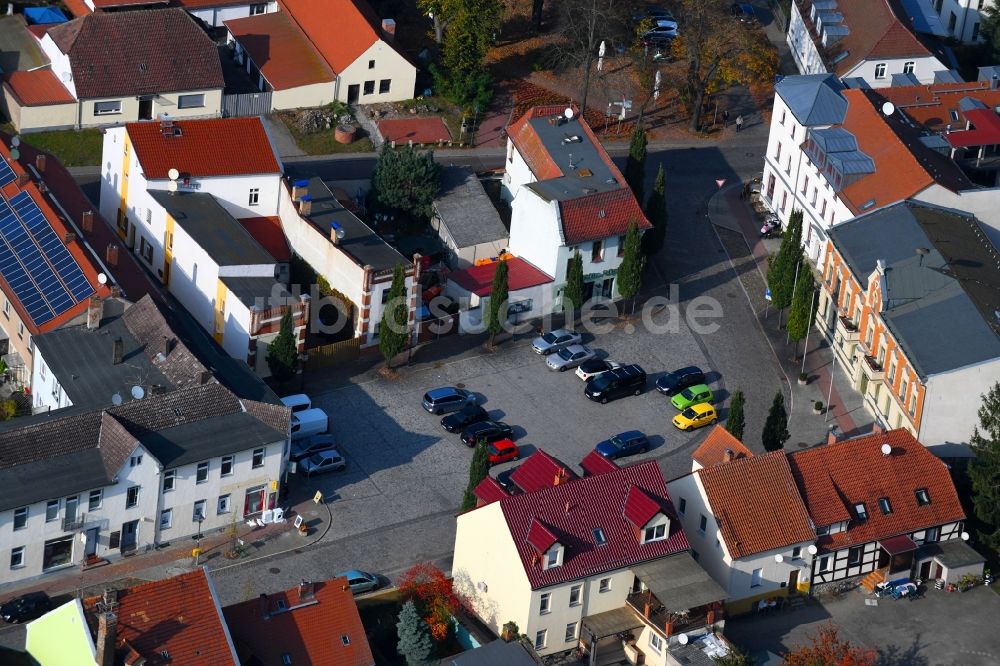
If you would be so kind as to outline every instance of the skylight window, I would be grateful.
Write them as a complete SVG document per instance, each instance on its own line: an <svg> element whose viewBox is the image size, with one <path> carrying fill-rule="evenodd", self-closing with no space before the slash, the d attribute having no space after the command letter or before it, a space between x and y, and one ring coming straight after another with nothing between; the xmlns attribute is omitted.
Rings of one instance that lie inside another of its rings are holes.
<svg viewBox="0 0 1000 666"><path fill-rule="evenodd" d="M598 528L593 528L592 533L594 540L595 544L599 546L607 545L607 540L603 531L601 528L597 527Z"/></svg>
<svg viewBox="0 0 1000 666"><path fill-rule="evenodd" d="M881 497L878 501L881 512L886 515L892 513L892 510L889 498L887 497Z"/></svg>
<svg viewBox="0 0 1000 666"><path fill-rule="evenodd" d="M915 495L919 506L923 506L927 505L931 502L927 488L920 488L915 491Z"/></svg>
<svg viewBox="0 0 1000 666"><path fill-rule="evenodd" d="M866 508L864 503L858 503L854 506L857 517L859 521L863 521L867 520L868 516Z"/></svg>

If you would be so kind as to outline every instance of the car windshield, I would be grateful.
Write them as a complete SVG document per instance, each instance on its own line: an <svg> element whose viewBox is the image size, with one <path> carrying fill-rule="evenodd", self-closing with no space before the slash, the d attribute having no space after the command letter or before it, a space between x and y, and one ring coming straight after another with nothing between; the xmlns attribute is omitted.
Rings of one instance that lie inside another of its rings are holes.
<svg viewBox="0 0 1000 666"><path fill-rule="evenodd" d="M687 388L682 391L681 394L685 399L689 400L693 399L694 395L691 389Z"/></svg>
<svg viewBox="0 0 1000 666"><path fill-rule="evenodd" d="M610 375L610 373L605 373L597 376L590 382L590 386L597 391L602 391L607 388L613 379Z"/></svg>
<svg viewBox="0 0 1000 666"><path fill-rule="evenodd" d="M686 408L682 413L683 416L688 419L693 419L698 415L693 408Z"/></svg>
<svg viewBox="0 0 1000 666"><path fill-rule="evenodd" d="M490 444L487 448L488 453L493 456L496 456L500 454L500 453L499 449L495 446L496 445Z"/></svg>
<svg viewBox="0 0 1000 666"><path fill-rule="evenodd" d="M559 351L558 356L564 360L571 360L574 354L574 353L567 348Z"/></svg>
<svg viewBox="0 0 1000 666"><path fill-rule="evenodd" d="M309 457L309 462L314 465L318 465L322 464L324 460L324 456L317 453Z"/></svg>
<svg viewBox="0 0 1000 666"><path fill-rule="evenodd" d="M673 373L671 373L664 376L661 381L664 385L669 386L676 386L679 382L679 376Z"/></svg>
<svg viewBox="0 0 1000 666"><path fill-rule="evenodd" d="M552 344L559 338L552 332L548 332L541 337L547 343Z"/></svg>
<svg viewBox="0 0 1000 666"><path fill-rule="evenodd" d="M624 446L624 442L618 436L614 436L608 441L617 448L621 448Z"/></svg>

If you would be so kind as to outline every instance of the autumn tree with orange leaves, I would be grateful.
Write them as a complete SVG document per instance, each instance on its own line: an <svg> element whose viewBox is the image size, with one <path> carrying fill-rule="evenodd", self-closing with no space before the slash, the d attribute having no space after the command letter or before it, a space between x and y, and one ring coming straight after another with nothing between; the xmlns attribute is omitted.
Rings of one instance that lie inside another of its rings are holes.
<svg viewBox="0 0 1000 666"><path fill-rule="evenodd" d="M446 640L452 627L452 619L461 604L453 591L452 581L446 577L442 571L430 563L419 563L410 568L401 576L398 586L403 598L408 601L413 601L421 618L425 621L435 642L440 643Z"/></svg>
<svg viewBox="0 0 1000 666"><path fill-rule="evenodd" d="M806 645L784 655L784 666L876 666L876 655L875 651L852 645L848 640L839 638L838 629L832 622L819 628L816 634L810 638L810 644Z"/></svg>

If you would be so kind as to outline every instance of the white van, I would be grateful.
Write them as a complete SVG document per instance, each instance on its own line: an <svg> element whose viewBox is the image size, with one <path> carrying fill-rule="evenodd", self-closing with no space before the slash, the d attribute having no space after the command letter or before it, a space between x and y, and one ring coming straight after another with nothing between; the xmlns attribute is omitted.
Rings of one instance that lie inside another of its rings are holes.
<svg viewBox="0 0 1000 666"><path fill-rule="evenodd" d="M310 436L327 432L329 428L328 416L322 409L314 408L309 408L297 412L293 412L291 423L291 440L294 441Z"/></svg>
<svg viewBox="0 0 1000 666"><path fill-rule="evenodd" d="M280 398L281 402L292 410L293 413L297 413L312 408L311 400L307 394L296 394Z"/></svg>

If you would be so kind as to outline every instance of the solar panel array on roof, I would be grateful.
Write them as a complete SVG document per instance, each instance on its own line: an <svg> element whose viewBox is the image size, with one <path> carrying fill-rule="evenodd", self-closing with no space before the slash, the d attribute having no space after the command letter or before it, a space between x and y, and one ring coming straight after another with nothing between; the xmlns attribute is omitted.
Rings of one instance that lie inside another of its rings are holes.
<svg viewBox="0 0 1000 666"><path fill-rule="evenodd" d="M0 187L2 187L17 179L11 167L4 158L0 157Z"/></svg>
<svg viewBox="0 0 1000 666"><path fill-rule="evenodd" d="M44 214L27 192L22 192L7 202L0 199L0 271L36 326L40 326L63 313L88 296L94 291L78 264L52 229Z"/></svg>

